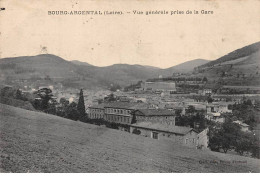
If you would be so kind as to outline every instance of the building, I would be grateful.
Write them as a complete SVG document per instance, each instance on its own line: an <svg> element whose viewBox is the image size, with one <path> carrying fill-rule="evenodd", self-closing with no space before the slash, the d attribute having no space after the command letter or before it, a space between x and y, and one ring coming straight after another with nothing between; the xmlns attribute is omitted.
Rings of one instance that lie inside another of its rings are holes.
<svg viewBox="0 0 260 176"><path fill-rule="evenodd" d="M237 124L241 127L241 131L246 132L251 131L249 129L249 125L245 123L244 123L241 121L237 120L232 122Z"/></svg>
<svg viewBox="0 0 260 176"><path fill-rule="evenodd" d="M163 124L159 123L145 122L141 122L136 124L132 124L130 127L130 133L133 133L159 140L167 140L172 141L179 144L187 146L194 147L198 146L198 132L195 130L191 128L187 127L176 126Z"/></svg>
<svg viewBox="0 0 260 176"><path fill-rule="evenodd" d="M143 103L129 102L112 102L107 104L104 106L105 112L105 114L104 119L109 122L111 122L123 124L130 124L132 123L132 119L133 117L132 112L138 109L147 109L148 107L148 105Z"/></svg>
<svg viewBox="0 0 260 176"><path fill-rule="evenodd" d="M209 112L206 114L206 118L211 121L219 122L220 123L224 123L225 120L222 116L221 118L221 114L218 112Z"/></svg>
<svg viewBox="0 0 260 176"><path fill-rule="evenodd" d="M222 113L233 113L231 112L233 111L228 109L228 104L224 102L217 102L217 104L208 104L206 107L206 117L208 120L212 120L216 122L224 123L225 119L222 117L221 116Z"/></svg>
<svg viewBox="0 0 260 176"><path fill-rule="evenodd" d="M164 109L139 109L133 112L134 118L135 123L140 124L138 123L144 122L159 123L161 124L175 126L175 112L173 111L168 110Z"/></svg>
<svg viewBox="0 0 260 176"><path fill-rule="evenodd" d="M175 82L144 82L146 83L142 83L142 89L144 90L148 90L158 92L162 92L167 91L171 93L177 92L176 91L176 89Z"/></svg>
<svg viewBox="0 0 260 176"><path fill-rule="evenodd" d="M100 105L96 105L89 107L89 116L87 116L91 119L104 119L105 114L105 110L104 108L105 104L98 104Z"/></svg>
<svg viewBox="0 0 260 176"><path fill-rule="evenodd" d="M223 102L219 102L216 104L210 104L206 105L206 107L207 113L212 112L227 113L233 113L231 112L233 111L228 109L228 104Z"/></svg>
<svg viewBox="0 0 260 176"><path fill-rule="evenodd" d="M212 90L210 89L203 89L202 91L202 95L205 95L210 96L212 94Z"/></svg>
<svg viewBox="0 0 260 176"><path fill-rule="evenodd" d="M201 132L198 134L197 139L198 140L197 143L198 143L197 148L200 149L206 149L208 148L209 140L208 135L207 135L209 131L209 129L207 128L205 129Z"/></svg>

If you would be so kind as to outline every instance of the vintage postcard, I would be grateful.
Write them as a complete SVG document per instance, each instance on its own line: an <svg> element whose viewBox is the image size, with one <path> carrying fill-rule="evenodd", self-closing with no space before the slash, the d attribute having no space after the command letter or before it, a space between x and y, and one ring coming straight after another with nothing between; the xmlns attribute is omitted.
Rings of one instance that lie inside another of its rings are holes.
<svg viewBox="0 0 260 176"><path fill-rule="evenodd" d="M7 173L194 173L258 173L260 169L259 141L260 118L260 0L188 0L184 1L176 0L48 0L41 1L31 0L0 0L0 173Z"/></svg>

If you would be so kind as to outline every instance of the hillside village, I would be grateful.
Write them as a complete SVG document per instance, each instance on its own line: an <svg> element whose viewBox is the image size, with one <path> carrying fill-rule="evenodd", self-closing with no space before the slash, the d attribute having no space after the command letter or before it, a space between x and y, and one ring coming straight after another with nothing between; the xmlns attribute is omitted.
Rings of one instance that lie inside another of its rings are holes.
<svg viewBox="0 0 260 176"><path fill-rule="evenodd" d="M8 69L12 69L17 67L10 63L2 62L2 68L7 65L6 72L1 72L0 78L6 80L1 85L1 94L0 103L25 109L54 115L64 118L72 120L118 130L121 133L127 133L145 138L150 138L158 142L169 142L175 145L184 146L195 150L210 151L240 155L248 157L259 158L259 140L260 135L259 131L260 103L260 86L255 84L237 85L237 79L242 79L247 83L251 78L256 80L259 76L257 69L255 74L249 73L237 73L237 70L229 71L223 71L227 67L231 70L237 67L241 68L240 62L244 63L246 59L255 60L255 53L260 51L258 49L245 54L243 49L242 54L236 53L233 61L231 57L210 62L195 68L190 72L174 72L167 76L163 75L148 77L144 79L133 82L129 81L125 84L115 83L106 84L106 88L101 86L94 89L85 88L83 84L76 84L72 86L67 86L68 82L78 73L74 72L66 73L69 75L66 81L62 78L46 75L42 78L38 77L28 79L22 78L24 71L20 70L16 79L13 77L8 80L6 73ZM209 74L216 67L221 67L218 78ZM82 82L90 80L82 75L77 81ZM75 63L72 67L78 68ZM90 64L83 67L92 67ZM232 79L234 84L229 84ZM36 71L32 69L32 74ZM248 57L242 59L239 57ZM64 61L65 65L69 63Z"/></svg>

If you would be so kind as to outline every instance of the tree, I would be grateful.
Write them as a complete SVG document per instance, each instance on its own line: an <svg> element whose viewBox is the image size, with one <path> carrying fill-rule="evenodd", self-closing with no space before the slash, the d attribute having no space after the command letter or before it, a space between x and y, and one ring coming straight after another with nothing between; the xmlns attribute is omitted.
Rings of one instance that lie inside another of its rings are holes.
<svg viewBox="0 0 260 176"><path fill-rule="evenodd" d="M176 109L175 112L176 117L177 116L181 116L182 110L180 109Z"/></svg>
<svg viewBox="0 0 260 176"><path fill-rule="evenodd" d="M208 81L207 77L204 77L202 81L204 82L208 82Z"/></svg>
<svg viewBox="0 0 260 176"><path fill-rule="evenodd" d="M242 131L236 141L235 147L235 151L241 155L244 155L242 154L246 151L249 151L251 148L253 141L253 139L251 135L243 132Z"/></svg>
<svg viewBox="0 0 260 176"><path fill-rule="evenodd" d="M84 101L83 90L81 89L80 91L78 105L77 106L77 110L81 119L83 117L85 116L85 106Z"/></svg>
<svg viewBox="0 0 260 176"><path fill-rule="evenodd" d="M65 113L65 117L76 121L79 119L79 114L77 108L77 104L74 102L72 102L67 108L66 106Z"/></svg>
<svg viewBox="0 0 260 176"><path fill-rule="evenodd" d="M254 137L254 140L251 146L251 149L252 157L258 158L259 160L260 156L260 144L259 139L256 138L258 137Z"/></svg>
<svg viewBox="0 0 260 176"><path fill-rule="evenodd" d="M185 112L192 114L195 112L195 107L190 105L189 104L187 111Z"/></svg>
<svg viewBox="0 0 260 176"><path fill-rule="evenodd" d="M207 99L208 103L212 103L213 102L213 98L209 96Z"/></svg>
<svg viewBox="0 0 260 176"><path fill-rule="evenodd" d="M111 91L115 92L116 91L121 89L121 86L116 84L112 84L114 85L111 85L110 90Z"/></svg>
<svg viewBox="0 0 260 176"><path fill-rule="evenodd" d="M40 103L40 107L35 107L37 108L41 108L39 109L44 110L48 109L48 106L49 100L51 100L53 96L52 91L51 89L47 88L41 88L43 89L39 89L36 93L41 99Z"/></svg>
<svg viewBox="0 0 260 176"><path fill-rule="evenodd" d="M22 91L19 89L17 89L16 93L15 98L18 99L22 100L23 99L22 95Z"/></svg>
<svg viewBox="0 0 260 176"><path fill-rule="evenodd" d="M215 151L219 152L221 147L221 143L222 137L219 132L220 131L216 126L212 127L212 125L209 129L208 135L209 137L209 146L208 144L209 148L213 151Z"/></svg>
<svg viewBox="0 0 260 176"><path fill-rule="evenodd" d="M112 102L117 100L115 97L113 93L110 94L104 98L104 101L107 102Z"/></svg>
<svg viewBox="0 0 260 176"><path fill-rule="evenodd" d="M69 105L69 101L67 100L63 97L60 99L60 103L63 107L67 107Z"/></svg>
<svg viewBox="0 0 260 176"><path fill-rule="evenodd" d="M225 153L229 150L232 149L236 149L237 145L240 144L236 141L240 138L241 134L241 131L239 125L231 122L229 121L228 121L224 123L223 124L221 127L211 127L209 131L209 148L214 151L219 151L221 148Z"/></svg>
<svg viewBox="0 0 260 176"><path fill-rule="evenodd" d="M3 96L10 98L15 98L16 92L16 90L14 88L6 86L7 87L2 88L1 91L0 95Z"/></svg>
<svg viewBox="0 0 260 176"><path fill-rule="evenodd" d="M135 128L132 133L138 135L142 134L141 133L141 131Z"/></svg>

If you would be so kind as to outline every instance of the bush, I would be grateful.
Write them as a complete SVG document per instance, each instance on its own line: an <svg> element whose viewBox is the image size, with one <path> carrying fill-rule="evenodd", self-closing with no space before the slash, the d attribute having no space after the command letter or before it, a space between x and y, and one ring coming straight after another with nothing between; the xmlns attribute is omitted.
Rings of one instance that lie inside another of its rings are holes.
<svg viewBox="0 0 260 176"><path fill-rule="evenodd" d="M140 135L141 133L141 131L135 128L133 131L133 134Z"/></svg>

